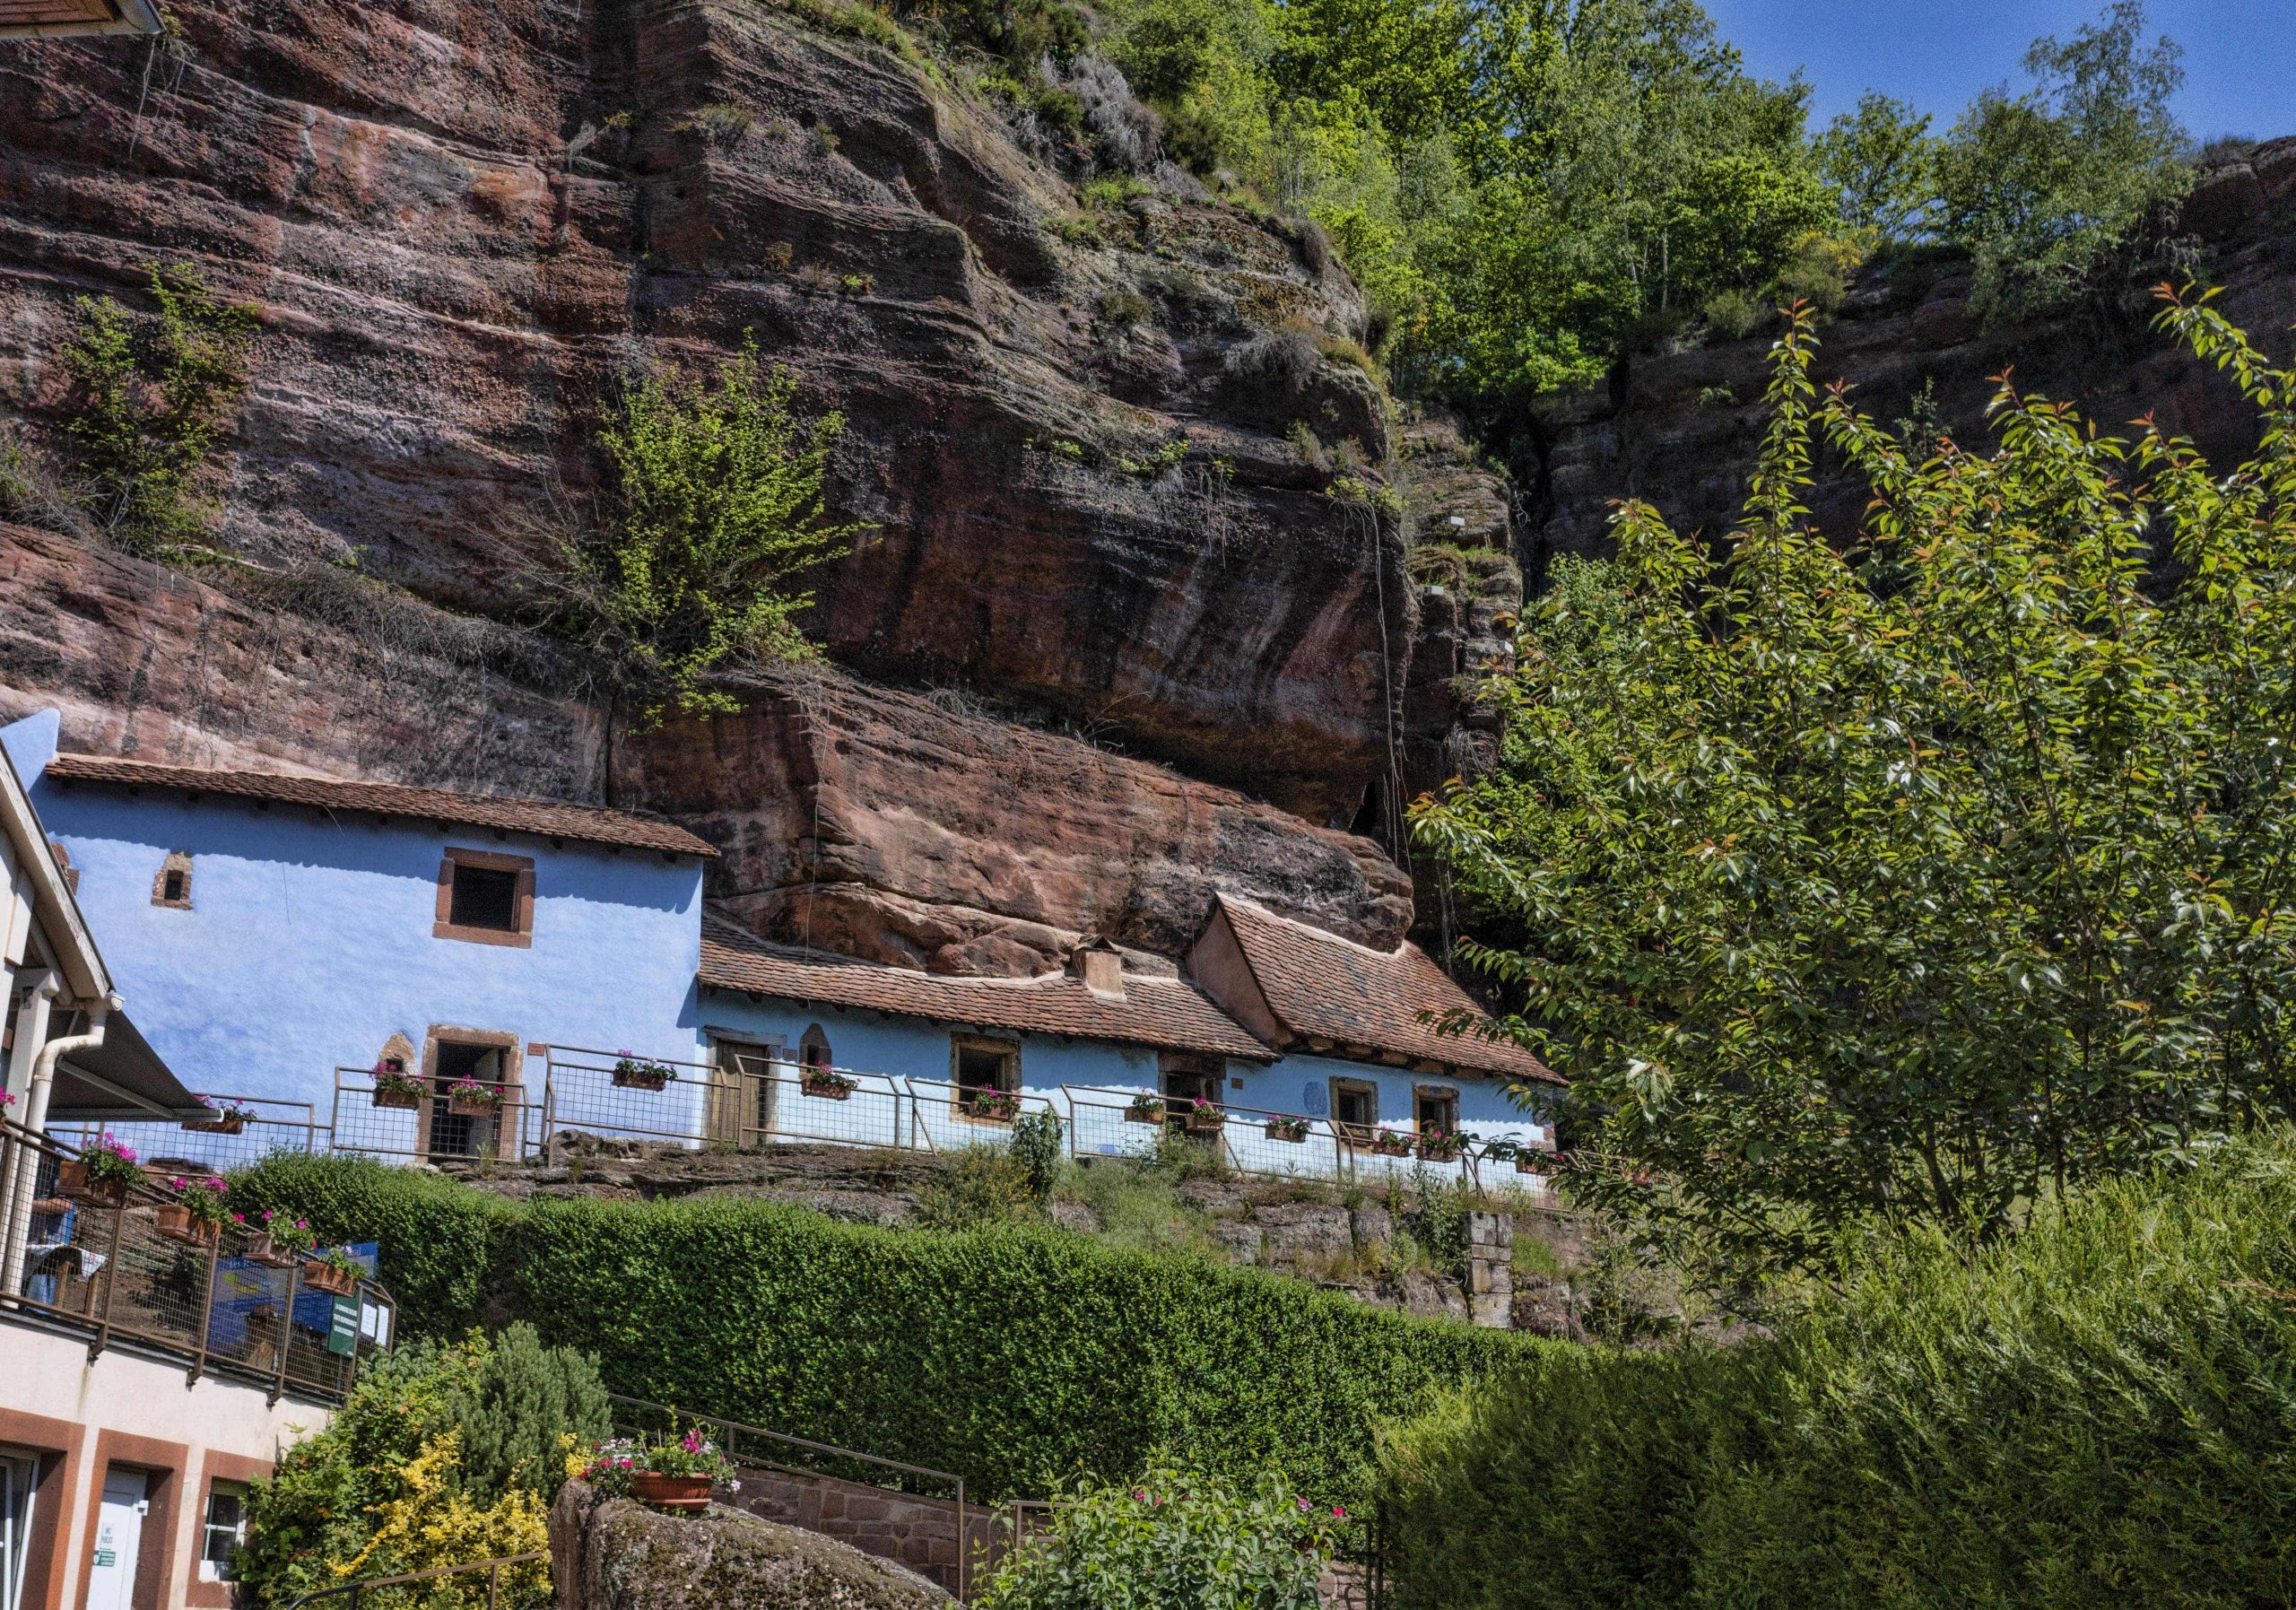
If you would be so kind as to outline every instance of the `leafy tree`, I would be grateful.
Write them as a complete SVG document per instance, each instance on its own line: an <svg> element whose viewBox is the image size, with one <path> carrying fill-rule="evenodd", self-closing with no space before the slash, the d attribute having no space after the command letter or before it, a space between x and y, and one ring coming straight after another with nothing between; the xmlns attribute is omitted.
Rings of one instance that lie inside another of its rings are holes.
<svg viewBox="0 0 2296 1610"><path fill-rule="evenodd" d="M2109 255L2129 243L2149 214L2188 188L2192 172L2181 157L2187 140L2168 103L2183 78L2179 48L2163 38L2145 47L2142 0L2117 0L2100 22L2080 29L2068 42L2043 37L2024 58L2035 88L2020 97L2000 89L1979 95L1949 133L1937 157L1941 234L1969 248L1976 260L1980 300L2011 316L2042 312L2074 300Z"/></svg>
<svg viewBox="0 0 2296 1610"><path fill-rule="evenodd" d="M149 288L157 316L140 322L110 296L76 299L77 328L61 356L78 389L64 426L75 448L87 508L100 526L130 547L164 556L178 555L204 544L215 517L215 506L197 497L196 485L211 452L235 414L245 389L257 322L252 305L220 302L187 265L170 269L151 265Z"/></svg>
<svg viewBox="0 0 2296 1610"><path fill-rule="evenodd" d="M1869 92L1861 98L1855 111L1836 117L1813 143L1819 172L1836 193L1843 220L1883 239L1911 239L1920 233L1936 203L1936 169L1941 142L1928 132L1932 118L1888 96Z"/></svg>
<svg viewBox="0 0 2296 1610"><path fill-rule="evenodd" d="M844 431L841 413L804 421L794 408L796 377L783 366L761 374L753 335L718 366L714 385L681 374L644 376L631 387L598 437L614 472L609 518L596 534L563 544L555 576L570 625L613 655L641 701L639 719L657 722L668 711L709 712L736 709L735 700L703 684L713 671L806 655L810 649L794 621L813 598L793 585L804 572L842 553L866 526L829 519L822 499L830 452Z"/></svg>
<svg viewBox="0 0 2296 1610"><path fill-rule="evenodd" d="M1631 502L1615 517L1616 563L1570 566L1527 620L1518 672L1499 691L1508 726L1499 770L1417 808L1418 835L1511 933L1465 953L1515 998L1509 1028L1576 1080L1570 1118L1590 1161L1577 1188L1636 1217L1656 1240L1744 1269L1813 1267L1847 1224L1914 1219L1994 1234L2070 1183L2206 1148L2248 1118L2296 1116L2296 1067L2287 1056L2296 964L2296 372L2272 369L2206 301L2170 301L2162 323L2239 382L2264 418L2258 456L2227 476L2148 422L2133 442L2095 433L2067 407L2002 388L1992 408L1999 450L1972 453L1946 439L1920 459L1835 394L1814 401L1807 315L1778 344L1768 426L1741 527L1716 549ZM1821 439L1873 486L1865 527L1843 552L1810 527L1802 500Z"/></svg>

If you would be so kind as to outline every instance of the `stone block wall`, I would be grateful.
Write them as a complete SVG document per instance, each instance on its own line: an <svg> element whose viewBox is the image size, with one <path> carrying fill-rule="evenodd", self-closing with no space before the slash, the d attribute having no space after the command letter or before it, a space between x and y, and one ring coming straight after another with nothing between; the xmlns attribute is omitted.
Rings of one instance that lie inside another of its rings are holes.
<svg viewBox="0 0 2296 1610"><path fill-rule="evenodd" d="M1508 1328L1512 1327L1513 1284L1512 1266L1514 1231L1511 1216L1503 1213L1471 1212L1468 1215L1469 1266L1468 1292L1469 1315L1473 1323L1483 1327Z"/></svg>

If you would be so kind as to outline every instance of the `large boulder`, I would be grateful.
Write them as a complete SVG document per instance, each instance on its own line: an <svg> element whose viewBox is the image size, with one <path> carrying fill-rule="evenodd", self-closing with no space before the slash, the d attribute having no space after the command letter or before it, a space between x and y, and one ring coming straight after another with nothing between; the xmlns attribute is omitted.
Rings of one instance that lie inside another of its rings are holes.
<svg viewBox="0 0 2296 1610"><path fill-rule="evenodd" d="M559 1610L927 1610L956 1601L916 1573L825 1537L715 1505L700 1517L664 1514L627 1500L603 1498L585 1483L571 1480L562 1489L550 1517L551 1546Z"/></svg>

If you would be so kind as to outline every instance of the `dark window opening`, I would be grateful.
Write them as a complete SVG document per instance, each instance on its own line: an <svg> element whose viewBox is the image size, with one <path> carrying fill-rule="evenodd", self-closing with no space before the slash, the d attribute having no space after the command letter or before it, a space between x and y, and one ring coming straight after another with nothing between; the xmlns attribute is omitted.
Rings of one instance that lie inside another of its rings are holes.
<svg viewBox="0 0 2296 1610"><path fill-rule="evenodd" d="M453 1084L465 1079L492 1087L501 1084L504 1050L497 1046L441 1041L437 1047L435 1063L436 1083L431 1109L430 1152L438 1156L482 1156L491 1150L497 1120L496 1117L454 1113L448 1107Z"/></svg>
<svg viewBox="0 0 2296 1610"><path fill-rule="evenodd" d="M187 875L180 870L170 869L163 875L162 886L162 899L170 902L180 902L187 897Z"/></svg>
<svg viewBox="0 0 2296 1610"><path fill-rule="evenodd" d="M817 1023L805 1030L800 1040L800 1064L805 1069L831 1069L833 1066L831 1049L824 1031Z"/></svg>
<svg viewBox="0 0 2296 1610"><path fill-rule="evenodd" d="M519 876L516 872L458 863L454 866L449 919L454 926L516 933L519 930L517 906Z"/></svg>
<svg viewBox="0 0 2296 1610"><path fill-rule="evenodd" d="M953 1068L957 1103L963 1116L1004 1121L1017 1116L1019 1109L1019 1048L993 1042L956 1040Z"/></svg>

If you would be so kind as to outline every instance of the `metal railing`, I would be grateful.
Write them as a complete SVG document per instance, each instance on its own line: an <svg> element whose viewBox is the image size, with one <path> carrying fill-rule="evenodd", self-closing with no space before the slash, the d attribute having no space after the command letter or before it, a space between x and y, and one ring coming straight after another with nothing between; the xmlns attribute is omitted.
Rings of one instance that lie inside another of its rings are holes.
<svg viewBox="0 0 2296 1610"><path fill-rule="evenodd" d="M248 1232L235 1223L204 1227L183 1213L181 1199L144 1177L109 1183L91 1178L79 1150L10 1123L0 1123L0 1309L87 1336L91 1362L114 1344L132 1345L186 1362L190 1381L210 1372L265 1387L274 1401L291 1388L331 1401L347 1396L361 1361L396 1331L394 1301L378 1283L360 1281L346 1315L334 1295L305 1284L305 1260L257 1258Z"/></svg>
<svg viewBox="0 0 2296 1610"><path fill-rule="evenodd" d="M213 1173L249 1166L277 1152L313 1153L333 1150L331 1130L320 1123L312 1103L196 1092L198 1099L219 1110L214 1120L178 1122L157 1119L104 1123L51 1123L46 1132L65 1144L84 1148L108 1134L134 1148L148 1165L187 1172L196 1170Z"/></svg>
<svg viewBox="0 0 2296 1610"><path fill-rule="evenodd" d="M525 1138L538 1104L523 1100L517 1086L506 1086L501 1100L467 1110L449 1093L448 1082L404 1075L381 1075L371 1069L336 1067L328 1134L332 1153L432 1162L517 1162L525 1156ZM413 1094L383 1084L385 1078L413 1081Z"/></svg>
<svg viewBox="0 0 2296 1610"><path fill-rule="evenodd" d="M488 1575L487 1610L539 1610L552 1602L547 1553L538 1551L406 1573L358 1580L314 1591L290 1601L284 1610L291 1610L328 1599L348 1597L354 1610L360 1610L369 1594L389 1598L388 1590L407 1584L484 1571ZM539 1591L519 1597L520 1583L513 1580L513 1596L506 1600L502 1595L502 1575L505 1569L540 1562L544 1567Z"/></svg>

